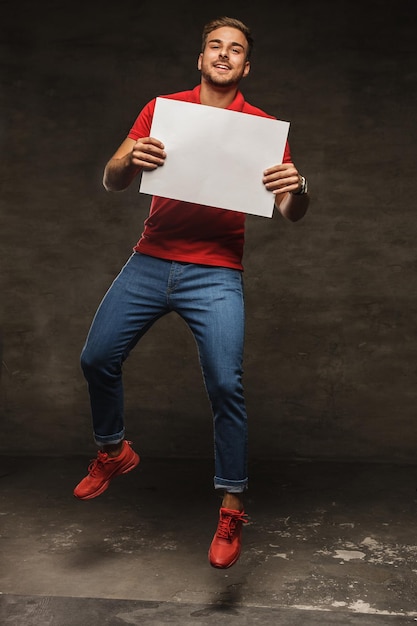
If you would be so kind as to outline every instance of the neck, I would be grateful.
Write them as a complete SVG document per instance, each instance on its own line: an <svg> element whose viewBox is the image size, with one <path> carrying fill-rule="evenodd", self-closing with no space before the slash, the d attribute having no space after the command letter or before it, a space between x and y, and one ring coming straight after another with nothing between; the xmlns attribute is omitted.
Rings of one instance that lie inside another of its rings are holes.
<svg viewBox="0 0 417 626"><path fill-rule="evenodd" d="M201 83L200 98L201 104L222 108L227 108L232 103L236 96L239 87L236 85L225 87L219 87L208 83L203 79Z"/></svg>

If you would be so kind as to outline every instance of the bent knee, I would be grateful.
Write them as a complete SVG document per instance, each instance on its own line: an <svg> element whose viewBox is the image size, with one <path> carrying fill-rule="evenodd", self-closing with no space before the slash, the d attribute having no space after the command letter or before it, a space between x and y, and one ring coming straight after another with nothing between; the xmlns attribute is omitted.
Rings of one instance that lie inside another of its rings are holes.
<svg viewBox="0 0 417 626"><path fill-rule="evenodd" d="M83 348L80 357L80 363L83 373L87 375L92 372L105 369L110 369L117 368L117 363L113 363L113 360L110 355L106 353L101 350L97 350L91 349L88 345Z"/></svg>

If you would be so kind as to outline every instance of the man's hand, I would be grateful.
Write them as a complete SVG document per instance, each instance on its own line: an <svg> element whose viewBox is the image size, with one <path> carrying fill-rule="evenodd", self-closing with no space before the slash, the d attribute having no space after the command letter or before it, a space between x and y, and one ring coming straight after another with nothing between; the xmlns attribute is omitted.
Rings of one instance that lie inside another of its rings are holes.
<svg viewBox="0 0 417 626"><path fill-rule="evenodd" d="M275 195L282 194L288 192L297 192L301 187L301 177L293 163L284 163L286 164L276 165L265 170L263 180L265 187Z"/></svg>
<svg viewBox="0 0 417 626"><path fill-rule="evenodd" d="M274 166L265 170L263 180L265 187L275 195L275 205L282 215L282 216L291 221L297 221L302 218L305 214L309 205L309 197L307 193L300 195L294 195L303 188L303 180L293 163L287 163Z"/></svg>
<svg viewBox="0 0 417 626"><path fill-rule="evenodd" d="M155 138L149 137L139 139L133 146L130 156L131 164L138 168L149 171L163 165L166 157L163 143Z"/></svg>
<svg viewBox="0 0 417 626"><path fill-rule="evenodd" d="M137 140L127 137L119 147L104 169L103 184L107 191L122 191L128 187L136 176L143 170L153 170L160 166L164 163L166 156L163 143L154 138L148 137Z"/></svg>

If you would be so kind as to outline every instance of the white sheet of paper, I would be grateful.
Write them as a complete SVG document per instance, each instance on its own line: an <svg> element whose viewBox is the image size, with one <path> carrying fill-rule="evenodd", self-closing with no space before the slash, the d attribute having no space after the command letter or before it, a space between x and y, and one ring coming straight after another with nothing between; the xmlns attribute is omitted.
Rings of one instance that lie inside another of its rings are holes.
<svg viewBox="0 0 417 626"><path fill-rule="evenodd" d="M140 189L143 193L219 208L228 209L272 218L275 196L266 189L262 181L264 170L282 161L290 123L214 107L157 97L151 131L151 136L163 142L167 155L164 165L152 171L143 172Z"/></svg>

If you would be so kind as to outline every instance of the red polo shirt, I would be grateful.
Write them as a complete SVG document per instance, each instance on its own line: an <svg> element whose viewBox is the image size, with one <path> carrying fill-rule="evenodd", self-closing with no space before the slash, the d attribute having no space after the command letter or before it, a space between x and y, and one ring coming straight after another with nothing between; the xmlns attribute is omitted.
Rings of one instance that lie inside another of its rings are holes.
<svg viewBox="0 0 417 626"><path fill-rule="evenodd" d="M169 260L227 267L242 270L242 258L243 254L245 221L246 214L234 211L204 206L186 202L153 196L149 215L144 224L144 232L133 250L152 256ZM156 99L152 99L141 111L128 135L133 140L150 136L150 132ZM228 109L263 117L274 118L246 102L239 91ZM171 99L200 104L200 85L191 90L164 96ZM285 150L283 162L292 162L288 143Z"/></svg>

